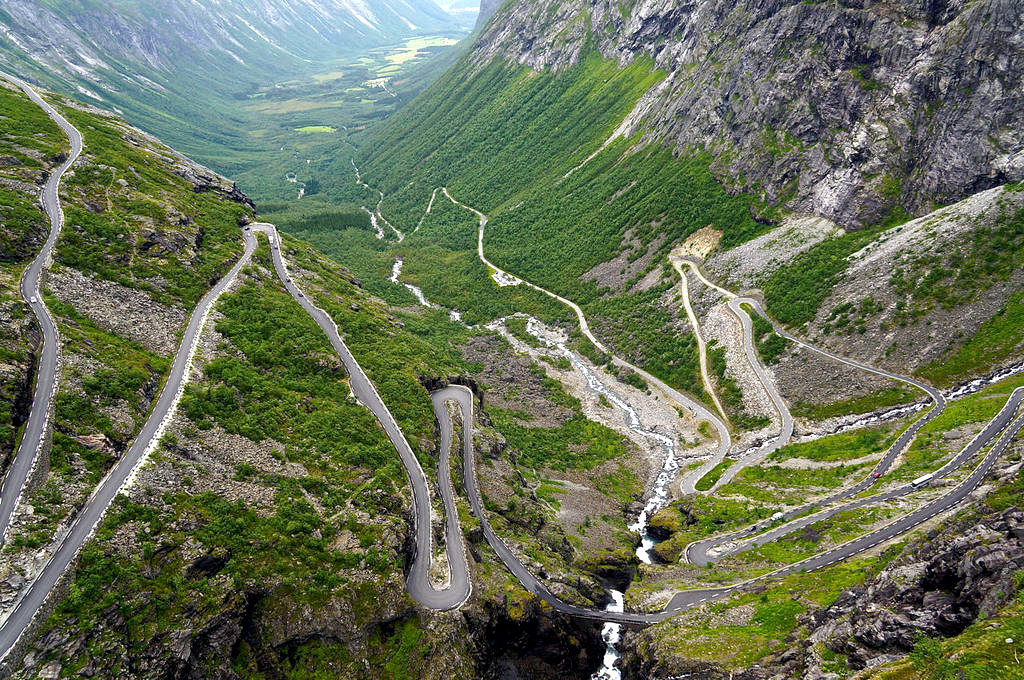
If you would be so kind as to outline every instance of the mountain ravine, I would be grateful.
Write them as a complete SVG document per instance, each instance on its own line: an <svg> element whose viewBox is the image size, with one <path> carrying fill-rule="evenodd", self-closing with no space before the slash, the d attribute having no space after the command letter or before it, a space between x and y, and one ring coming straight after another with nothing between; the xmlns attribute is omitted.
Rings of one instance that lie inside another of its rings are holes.
<svg viewBox="0 0 1024 680"><path fill-rule="evenodd" d="M1020 0L704 0L483 0L476 29L427 0L11 1L0 9L0 503L11 522L0 540L0 678L150 680L794 680L1010 680L1024 677L1024 7Z"/></svg>

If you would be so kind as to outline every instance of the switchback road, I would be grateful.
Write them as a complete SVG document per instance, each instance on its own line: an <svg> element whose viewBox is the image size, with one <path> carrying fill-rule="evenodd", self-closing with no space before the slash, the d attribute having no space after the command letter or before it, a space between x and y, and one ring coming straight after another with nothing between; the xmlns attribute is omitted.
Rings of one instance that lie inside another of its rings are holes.
<svg viewBox="0 0 1024 680"><path fill-rule="evenodd" d="M719 442L714 455L703 467L712 467L723 459L731 446L731 435L725 422L703 404L671 387L648 372L615 355L594 335L582 310L577 304L555 293L509 273L495 265L486 258L484 251L484 236L488 218L484 213L455 199L448 191L446 187L441 187L442 192L454 204L475 214L478 219L478 231L477 250L478 258L489 268L507 280L512 280L544 294L558 301L571 309L576 315L581 332L598 350L610 357L613 365L631 370L639 375L652 387L690 412L695 420L706 420L715 430Z"/></svg>
<svg viewBox="0 0 1024 680"><path fill-rule="evenodd" d="M206 318L220 295L231 286L256 250L258 231L267 234L276 272L286 290L322 329L345 366L353 394L374 414L399 454L409 476L412 495L416 554L406 583L411 596L426 607L442 610L460 606L470 595L471 587L448 464L454 428L446 403L453 402L461 409L464 430L462 453L466 490L473 513L480 519L486 541L525 588L561 612L588 619L638 625L658 622L703 602L716 599L766 579L821 568L864 551L905 532L963 501L979 486L995 462L1024 425L1024 415L1009 423L1024 397L1024 387L1014 391L1005 407L966 449L940 471L945 475L961 466L987 446L1000 430L1006 429L978 467L958 486L913 512L877 530L825 552L746 582L725 587L689 590L676 593L664 611L652 613L613 612L564 603L531 573L492 529L481 503L472 444L473 402L469 390L451 386L432 395L441 434L438 487L446 514L446 553L450 576L448 587L437 589L429 581L431 546L429 489L424 472L399 426L342 339L337 326L326 311L312 303L291 279L281 252L280 238L273 225L260 223L244 229L244 252L228 273L205 294L191 314L165 384L154 407L130 448L100 483L54 548L50 547L50 558L36 578L26 587L19 602L0 626L0 659L6 659L121 490L157 444L182 395ZM776 325L776 331L807 348L848 364L920 386L935 398L937 406L902 435L907 440L945 404L941 394L923 384L839 357L798 340ZM615 360L619 365L630 367L671 398L691 408L697 417L721 422L704 407L625 361ZM578 305L533 284L522 282L570 306L577 314L583 331L599 349L606 351L592 334ZM482 261L501 273L483 257L483 237L486 215L463 205L480 217L478 253ZM871 485L872 478L833 497L850 496ZM52 185L51 219L59 213L56 192L59 175ZM880 465L888 466L901 448L894 446ZM918 486L910 485L887 493L909 493ZM720 444L728 448L728 431L723 432ZM755 300L743 300L763 315ZM446 197L460 205L444 190Z"/></svg>
<svg viewBox="0 0 1024 680"><path fill-rule="evenodd" d="M876 494L856 499L848 503L831 505L811 514L802 516L759 534L744 536L742 532L734 532L726 537L719 536L690 544L686 550L688 560L695 564L702 566L732 555L764 545L812 524L822 521L839 513L893 500L904 496L925 486L915 486L911 483ZM972 441L947 463L934 473L929 481L942 479L960 468L987 446L997 434L1007 426L1024 397L1024 388L1017 388L1001 410ZM750 535L755 527L748 527L745 532ZM769 522L754 526L768 527ZM714 548L715 555L710 554ZM851 497L845 494L843 498Z"/></svg>
<svg viewBox="0 0 1024 680"><path fill-rule="evenodd" d="M62 164L51 173L41 192L41 203L50 221L49 234L41 250L25 271L20 284L21 294L35 316L42 334L42 345L39 353L32 406L21 440L0 488L0 542L6 543L10 522L24 487L46 438L52 400L55 389L59 346L57 328L40 292L42 274L51 261L54 248L64 221L64 216L59 197L60 182L66 171L75 163L83 148L82 134L39 95L31 86L17 78L0 72L1 77L16 85L58 125L70 140L70 152Z"/></svg>
<svg viewBox="0 0 1024 680"><path fill-rule="evenodd" d="M692 327L698 350L699 367L704 388L712 400L723 421L728 421L728 417L724 409L710 378L708 366L706 342L701 331L699 321L691 303L688 280L683 270L679 259L670 255L670 261L680 277L680 290L683 306Z"/></svg>
<svg viewBox="0 0 1024 680"><path fill-rule="evenodd" d="M207 316L222 293L232 285L257 248L256 232L268 235L276 272L289 293L311 316L325 333L349 373L350 386L358 399L374 413L405 464L413 491L417 553L407 583L410 595L424 606L435 609L447 609L458 606L469 597L471 586L449 479L444 479L440 487L446 510L447 555L450 567L450 585L444 589L435 589L429 581L430 545L430 502L426 479L412 450L390 412L340 337L337 327L325 311L311 303L289 276L280 251L280 240L273 225L258 223L244 229L244 254L227 274L202 298L190 317L166 382L152 411L129 449L97 487L58 544L51 548L50 558L36 578L28 585L14 609L0 625L0 660L5 660L15 646L84 544L92 535L108 508L148 455L156 446L182 395ZM441 458L447 466L447 455L442 452Z"/></svg>
<svg viewBox="0 0 1024 680"><path fill-rule="evenodd" d="M463 426L463 468L466 492L473 512L481 522L484 538L509 570L525 588L559 611L580 618L633 625L645 625L659 622L686 610L746 589L755 584L799 572L813 571L859 554L906 532L962 502L979 486L994 464L1024 425L1024 416L1020 416L1007 427L1024 397L1024 387L1015 390L1005 406L981 433L949 467L950 471L963 464L990 443L1000 430L1006 430L980 464L966 479L951 490L920 508L883 527L827 551L753 579L725 587L693 589L677 592L663 611L651 613L614 612L566 603L553 594L524 564L493 530L483 507L476 479L475 455L472 445L473 397L469 390L460 386L450 386L432 394L443 437L450 441L453 426L447 409L437 407L439 402L455 402L461 411ZM889 498L907 494L920 488L909 485L887 493Z"/></svg>
<svg viewBox="0 0 1024 680"><path fill-rule="evenodd" d="M922 427L943 412L946 407L946 399L940 391L922 381L852 360L811 344L791 334L765 312L758 301L752 298L740 297L708 280L697 263L691 260L685 260L691 269L705 285L722 293L730 302L730 308L736 313L747 317L746 322L751 322L742 306L748 306L771 323L776 333L805 348L835 361L918 388L930 396L935 406L902 432L885 453L868 476L856 484L824 498L784 512L780 519L794 530L799 527L788 523L814 510L856 495L878 483L899 455L908 447ZM691 543L684 552L685 559L695 564L705 564L710 561L708 554L713 548L745 538L758 529L758 523L737 531ZM766 386L770 383L762 370L758 374ZM731 480L738 469L729 475L729 470L723 477ZM760 451L757 455L758 462L767 455ZM748 356L755 351L747 342ZM783 402L773 386L774 396ZM788 426L792 434L792 418Z"/></svg>
<svg viewBox="0 0 1024 680"><path fill-rule="evenodd" d="M744 348L747 360L770 399L780 419L781 426L778 436L755 451L744 456L728 468L711 487L710 492L716 491L722 486L730 482L740 471L746 467L758 464L779 449L789 444L792 438L794 427L794 420L774 381L769 378L754 344L752 319L743 307L745 298L734 298L728 300L728 306L733 315L740 321L743 330Z"/></svg>
<svg viewBox="0 0 1024 680"><path fill-rule="evenodd" d="M0 659L4 659L27 628L83 545L93 533L114 499L148 455L156 446L182 395L205 321L216 300L235 280L241 270L249 261L256 247L255 238L247 231L243 255L227 274L204 295L190 317L166 381L156 403L131 446L108 473L89 497L58 544L47 549L50 553L49 559L38 575L24 590L20 600L7 618L0 625Z"/></svg>
<svg viewBox="0 0 1024 680"><path fill-rule="evenodd" d="M446 555L449 563L450 579L447 588L437 589L431 584L429 577L431 554L431 514L430 491L422 468L399 426L377 391L342 339L337 326L327 312L312 303L291 278L281 254L280 241L274 225L259 223L252 226L253 230L262 231L269 236L276 273L289 293L313 319L327 336L333 348L342 361L349 376L350 388L360 402L373 413L396 449L408 475L412 491L415 544L414 560L407 581L407 588L412 598L427 608L442 610L458 607L470 596L471 586L450 479L445 476L450 446L442 444L440 456L442 479L438 486L446 512Z"/></svg>

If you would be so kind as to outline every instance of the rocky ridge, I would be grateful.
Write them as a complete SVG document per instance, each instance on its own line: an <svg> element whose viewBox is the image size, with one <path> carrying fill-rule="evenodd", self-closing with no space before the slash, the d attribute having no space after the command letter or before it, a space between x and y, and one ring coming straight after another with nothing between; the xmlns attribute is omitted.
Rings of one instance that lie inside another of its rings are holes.
<svg viewBox="0 0 1024 680"><path fill-rule="evenodd" d="M1024 8L1011 0L955 1L923 4L898 0L861 0L840 4L778 0L713 1L704 3L645 0L623 4L608 1L538 0L504 5L475 44L472 56L480 64L497 57L540 69L568 69L590 45L622 65L646 57L667 76L643 97L616 134L639 133L671 143L680 154L706 148L717 156L713 168L727 185L759 194L770 204L825 217L847 228L873 224L889 216L921 213L976 192L1024 177L1024 96L1020 81L1024 70Z"/></svg>

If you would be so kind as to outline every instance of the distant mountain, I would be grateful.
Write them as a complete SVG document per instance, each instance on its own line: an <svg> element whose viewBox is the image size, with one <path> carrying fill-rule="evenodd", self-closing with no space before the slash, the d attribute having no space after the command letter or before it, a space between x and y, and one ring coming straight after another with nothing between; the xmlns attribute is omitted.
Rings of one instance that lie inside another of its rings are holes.
<svg viewBox="0 0 1024 680"><path fill-rule="evenodd" d="M312 69L316 64L417 35L465 31L466 19L456 20L431 0L225 0L211 4L184 0L67 0L6 0L0 7L0 69L119 112L138 125L176 143L187 152L198 137L238 149L237 125L229 124L237 109L231 99L252 86Z"/></svg>

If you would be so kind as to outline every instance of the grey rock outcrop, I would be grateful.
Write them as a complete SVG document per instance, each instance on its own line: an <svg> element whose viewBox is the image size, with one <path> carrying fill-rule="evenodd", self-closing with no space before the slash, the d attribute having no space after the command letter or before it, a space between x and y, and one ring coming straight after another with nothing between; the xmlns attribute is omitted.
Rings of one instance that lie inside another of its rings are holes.
<svg viewBox="0 0 1024 680"><path fill-rule="evenodd" d="M196 193L213 192L227 199L247 206L255 212L255 205L252 200L241 191L236 183L232 182L201 166L190 163L180 165L174 169L174 173L191 183Z"/></svg>
<svg viewBox="0 0 1024 680"><path fill-rule="evenodd" d="M901 656L911 650L920 636L950 636L959 634L981 615L990 616L996 613L1015 592L1014 573L1024 567L1024 546L1019 536L1024 528L1024 511L1012 507L977 524L953 523L933 532L912 551L885 569L865 587L846 592L831 606L812 615L808 623L816 630L809 639L847 656L852 668L863 668L893 656Z"/></svg>
<svg viewBox="0 0 1024 680"><path fill-rule="evenodd" d="M479 11L474 31L478 32L486 26L489 20L499 8L502 4L502 0L481 0Z"/></svg>

